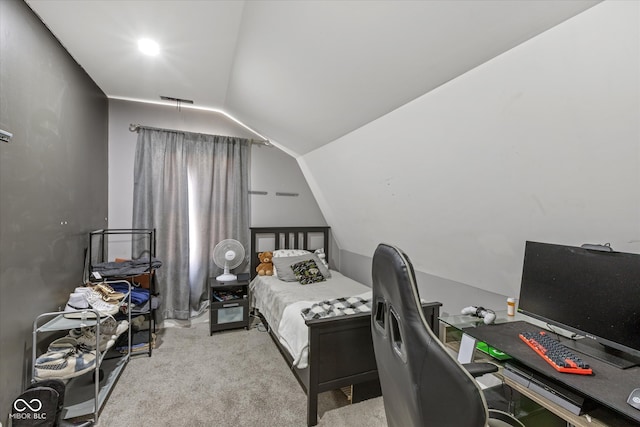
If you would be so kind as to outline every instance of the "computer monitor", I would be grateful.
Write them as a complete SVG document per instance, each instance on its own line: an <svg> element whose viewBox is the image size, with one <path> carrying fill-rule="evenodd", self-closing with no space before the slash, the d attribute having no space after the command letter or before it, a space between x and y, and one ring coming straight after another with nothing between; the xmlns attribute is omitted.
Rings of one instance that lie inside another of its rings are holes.
<svg viewBox="0 0 640 427"><path fill-rule="evenodd" d="M630 253L597 251L576 247L526 241L518 312L545 322L551 327L558 326L586 338L562 342L578 351L623 368L640 363L640 255Z"/></svg>

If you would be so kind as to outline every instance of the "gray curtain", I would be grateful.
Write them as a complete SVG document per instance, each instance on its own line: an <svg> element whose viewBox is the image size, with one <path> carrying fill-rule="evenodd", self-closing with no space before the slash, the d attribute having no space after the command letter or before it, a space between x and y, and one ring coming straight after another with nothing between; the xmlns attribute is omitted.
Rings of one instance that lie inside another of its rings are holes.
<svg viewBox="0 0 640 427"><path fill-rule="evenodd" d="M248 271L249 225L249 171L250 141L245 139L192 133L139 128L134 168L133 228L155 228L157 236L156 257L164 263L157 273L158 289L161 294L160 313L163 319L188 319L208 306L208 278L216 276L222 271L212 260L214 246L223 239L237 239L245 248L245 262L235 272Z"/></svg>

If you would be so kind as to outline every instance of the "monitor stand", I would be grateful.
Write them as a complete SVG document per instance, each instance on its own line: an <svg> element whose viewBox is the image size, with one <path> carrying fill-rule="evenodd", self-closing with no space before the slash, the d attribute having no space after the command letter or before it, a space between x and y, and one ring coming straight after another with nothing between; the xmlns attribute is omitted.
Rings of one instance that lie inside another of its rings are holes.
<svg viewBox="0 0 640 427"><path fill-rule="evenodd" d="M640 364L640 358L613 348L601 344L596 341L589 339L570 339L566 340L562 340L562 344L571 349L622 369L626 369Z"/></svg>

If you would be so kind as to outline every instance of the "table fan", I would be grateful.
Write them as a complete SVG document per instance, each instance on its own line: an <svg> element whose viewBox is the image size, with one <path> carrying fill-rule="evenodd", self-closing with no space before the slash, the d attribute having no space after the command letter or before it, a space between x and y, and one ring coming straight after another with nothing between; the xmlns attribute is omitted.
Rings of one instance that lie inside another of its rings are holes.
<svg viewBox="0 0 640 427"><path fill-rule="evenodd" d="M223 274L215 278L216 280L225 282L228 281L233 281L237 279L236 275L230 273L230 270L239 266L243 262L245 254L244 248L239 241L232 239L225 239L218 243L214 248L213 255L213 259L216 265L224 269Z"/></svg>

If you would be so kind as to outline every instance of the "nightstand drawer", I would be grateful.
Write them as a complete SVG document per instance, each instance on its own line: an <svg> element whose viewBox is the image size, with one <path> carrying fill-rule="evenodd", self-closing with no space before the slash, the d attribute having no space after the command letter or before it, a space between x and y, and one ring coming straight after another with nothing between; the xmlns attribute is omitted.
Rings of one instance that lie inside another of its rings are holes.
<svg viewBox="0 0 640 427"><path fill-rule="evenodd" d="M248 308L247 304L242 301L229 301L231 302L219 303L220 307L213 310L217 313L214 316L214 322L218 324L223 324L236 322L240 322L244 321L244 316L247 309Z"/></svg>
<svg viewBox="0 0 640 427"><path fill-rule="evenodd" d="M210 309L210 332L234 328L247 327L248 321L248 312L249 308L248 299L242 298L243 299L238 299L221 302L211 302Z"/></svg>

